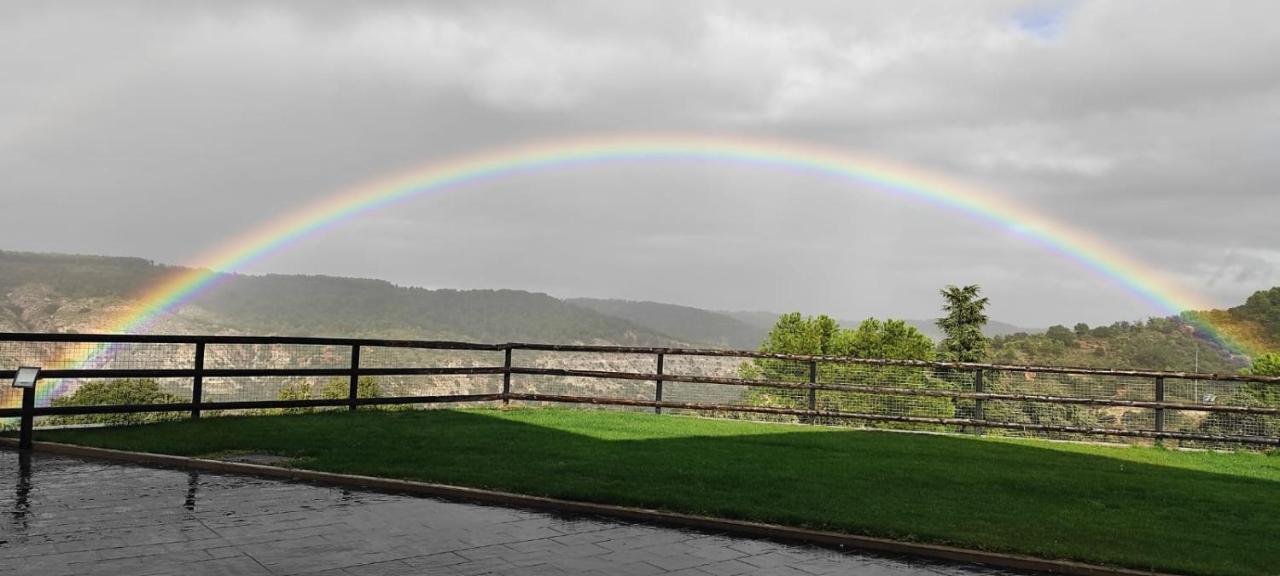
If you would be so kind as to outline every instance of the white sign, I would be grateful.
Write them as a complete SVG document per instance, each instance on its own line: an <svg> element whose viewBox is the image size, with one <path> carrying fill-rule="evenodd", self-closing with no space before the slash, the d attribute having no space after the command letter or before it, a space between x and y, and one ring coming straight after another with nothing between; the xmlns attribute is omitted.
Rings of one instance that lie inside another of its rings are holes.
<svg viewBox="0 0 1280 576"><path fill-rule="evenodd" d="M16 388L34 388L40 368L36 367L19 367L16 373L13 381L12 386Z"/></svg>

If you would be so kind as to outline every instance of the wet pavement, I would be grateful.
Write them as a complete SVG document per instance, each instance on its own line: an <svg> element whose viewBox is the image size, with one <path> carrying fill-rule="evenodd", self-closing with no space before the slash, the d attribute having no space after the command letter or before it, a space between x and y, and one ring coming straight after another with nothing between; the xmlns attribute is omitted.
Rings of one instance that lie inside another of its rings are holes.
<svg viewBox="0 0 1280 576"><path fill-rule="evenodd" d="M0 574L55 576L85 574L145 576L154 574L215 575L291 574L361 576L433 574L738 576L742 575L813 576L835 574L878 576L1016 574L977 566L844 552L712 533L632 523L597 517L565 516L536 511L241 476L137 466L0 450Z"/></svg>

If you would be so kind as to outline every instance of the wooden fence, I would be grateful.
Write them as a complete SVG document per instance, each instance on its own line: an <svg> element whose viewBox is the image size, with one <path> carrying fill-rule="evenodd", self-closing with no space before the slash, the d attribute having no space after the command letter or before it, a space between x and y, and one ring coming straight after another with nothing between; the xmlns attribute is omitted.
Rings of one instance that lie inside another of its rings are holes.
<svg viewBox="0 0 1280 576"><path fill-rule="evenodd" d="M917 361L776 354L737 350L509 343L491 344L441 341L253 336L113 335L0 333L0 378L6 381L0 418L19 418L22 442L29 445L36 417L179 412L196 419L211 411L230 411L459 403L532 403L583 404L742 418L941 431L1076 439L1176 441L1186 446L1280 446L1280 407L1265 404L1280 378L1237 375ZM139 404L82 404L51 399L58 392L65 398L84 382L104 379L159 379L182 382L187 401ZM283 378L345 380L347 390L340 397L229 398L208 392L205 385L210 379L254 381ZM361 396L360 381L367 378L413 378L490 379L491 384L426 394L409 392ZM401 360L393 365L361 363L370 351L429 352L431 362ZM19 366L42 366L38 389L20 394L6 387ZM250 366L213 365L206 360L214 347L222 358L254 358Z"/></svg>

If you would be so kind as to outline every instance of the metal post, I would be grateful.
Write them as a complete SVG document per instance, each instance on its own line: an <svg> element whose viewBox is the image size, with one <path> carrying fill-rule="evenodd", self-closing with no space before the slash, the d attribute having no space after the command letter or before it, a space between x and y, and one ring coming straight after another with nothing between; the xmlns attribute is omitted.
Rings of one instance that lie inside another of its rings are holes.
<svg viewBox="0 0 1280 576"><path fill-rule="evenodd" d="M656 373L658 377L655 381L656 385L655 394L655 402L660 404L663 399L663 381L662 377L664 368L664 353L658 352L656 358ZM655 413L659 415L662 411L661 405L655 405Z"/></svg>
<svg viewBox="0 0 1280 576"><path fill-rule="evenodd" d="M205 342L197 342L195 348L194 369L192 399L193 406L190 416L194 419L199 419L201 416L202 392L205 349Z"/></svg>
<svg viewBox="0 0 1280 576"><path fill-rule="evenodd" d="M22 450L30 450L32 447L32 442L34 419L35 397L35 387L22 388L22 394L20 422L19 448Z"/></svg>
<svg viewBox="0 0 1280 576"><path fill-rule="evenodd" d="M817 381L817 361L809 361L809 378L808 401L808 409L811 414L809 417L809 423L816 423L816 389L815 385Z"/></svg>
<svg viewBox="0 0 1280 576"><path fill-rule="evenodd" d="M351 358L350 365L352 372L349 378L349 393L348 402L349 410L353 411L357 410L358 404L357 405L359 376L357 371L359 370L361 346L357 344L351 345Z"/></svg>
<svg viewBox="0 0 1280 576"><path fill-rule="evenodd" d="M985 391L984 382L984 371L979 369L975 372L974 381L974 391L977 393L982 393ZM975 399L973 418L976 420L984 420L984 400L980 398ZM980 436L984 433L983 426L974 426L973 433Z"/></svg>
<svg viewBox="0 0 1280 576"><path fill-rule="evenodd" d="M512 347L507 347L504 351L503 380L502 395L502 402L504 407L509 405L510 400L511 378L512 356Z"/></svg>
<svg viewBox="0 0 1280 576"><path fill-rule="evenodd" d="M1155 377L1155 402L1165 402L1165 389L1163 377ZM1165 409L1161 407L1155 409L1155 429L1157 433L1163 432L1165 428ZM1156 438L1156 444L1163 444L1163 438Z"/></svg>

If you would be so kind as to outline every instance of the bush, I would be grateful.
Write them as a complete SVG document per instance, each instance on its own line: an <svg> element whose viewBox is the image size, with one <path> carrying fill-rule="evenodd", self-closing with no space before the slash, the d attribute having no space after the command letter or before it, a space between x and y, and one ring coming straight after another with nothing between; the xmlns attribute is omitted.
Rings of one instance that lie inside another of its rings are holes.
<svg viewBox="0 0 1280 576"><path fill-rule="evenodd" d="M277 400L287 401L312 399L314 398L331 400L346 399L349 394L349 380L345 378L333 378L328 381L320 388L318 398L315 394L315 388L311 382L301 382L287 385L279 390L277 394ZM365 376L359 378L357 382L357 398L373 398L382 396L379 383L373 377ZM315 412L316 408L283 408L275 412L284 414L307 413Z"/></svg>
<svg viewBox="0 0 1280 576"><path fill-rule="evenodd" d="M106 381L94 381L81 385L73 394L53 399L51 406L122 405L168 404L186 402L174 394L162 391L158 383L150 379L122 379ZM49 417L48 422L53 425L103 424L136 424L165 421L179 420L185 418L185 412L153 412L149 413L70 415Z"/></svg>

